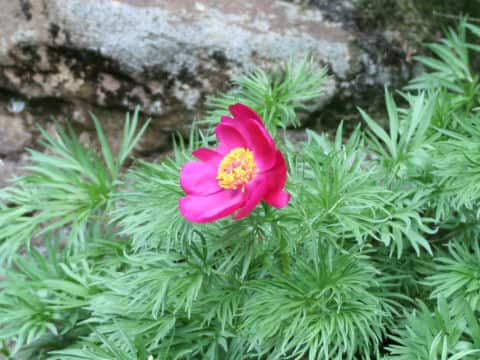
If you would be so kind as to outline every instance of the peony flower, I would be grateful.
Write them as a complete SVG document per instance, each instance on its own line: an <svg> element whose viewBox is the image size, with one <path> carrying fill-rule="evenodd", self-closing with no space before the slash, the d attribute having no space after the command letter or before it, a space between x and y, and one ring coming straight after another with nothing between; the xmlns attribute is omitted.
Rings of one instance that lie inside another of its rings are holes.
<svg viewBox="0 0 480 360"><path fill-rule="evenodd" d="M180 184L186 195L179 200L180 213L189 221L200 223L211 222L233 214L235 220L247 217L262 200L272 207L281 208L288 204L291 196L283 190L287 175L287 168L283 155L276 147L272 138L265 128L261 119L255 111L242 104L236 104L229 107L233 117L223 116L215 129L215 133L219 143L216 149L201 148L194 151L193 155L200 161L189 161L183 166L180 176Z"/></svg>

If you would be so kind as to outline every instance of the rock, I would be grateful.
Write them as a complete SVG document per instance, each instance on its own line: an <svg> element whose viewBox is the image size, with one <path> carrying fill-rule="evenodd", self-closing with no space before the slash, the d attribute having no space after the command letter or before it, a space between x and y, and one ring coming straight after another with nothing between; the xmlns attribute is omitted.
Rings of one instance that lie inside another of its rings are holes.
<svg viewBox="0 0 480 360"><path fill-rule="evenodd" d="M166 149L171 131L189 122L203 112L206 96L229 89L233 77L257 65L268 69L280 60L312 54L320 65L328 65L333 76L325 95L306 109L311 113L328 108L361 96L371 103L369 90L383 83L395 84L409 77L410 71L403 58L405 54L401 51L392 53L396 61L389 61L390 49L385 43L402 41L401 35L392 32L382 40L381 55L375 53L379 48L367 44L378 44L378 33L373 36L354 22L366 0L303 0L291 2L276 0L267 1L187 0L0 0L0 107L10 106L11 111L45 125L52 116L61 121L73 120L81 132L94 131L87 111L93 111L101 119L114 146L120 130L124 112L140 106L144 115L153 118L151 130L138 150L145 156ZM18 151L30 141L21 125L12 123L13 129L0 130L0 138L17 138L19 143L4 145L9 152ZM12 97L20 100L12 103Z"/></svg>
<svg viewBox="0 0 480 360"><path fill-rule="evenodd" d="M32 135L25 126L22 117L16 114L9 114L0 112L0 156L11 155L23 151L26 146L30 145L32 139Z"/></svg>
<svg viewBox="0 0 480 360"><path fill-rule="evenodd" d="M0 159L0 188L7 186L11 184L12 179L19 176L24 175L24 170L23 172L22 167L27 165L28 159L24 154L23 156L9 159Z"/></svg>
<svg viewBox="0 0 480 360"><path fill-rule="evenodd" d="M0 84L2 88L19 93L30 98L59 98L70 101L79 99L98 106L132 109L139 104L145 113L155 116L167 127L175 127L179 121L187 122L200 110L207 95L228 88L231 78L256 64L268 66L279 60L313 53L322 64L329 64L336 76L345 77L350 68L349 34L341 28L341 24L325 21L322 12L314 8L306 9L282 1L268 1L258 2L251 0L236 3L224 0L195 1L191 0L131 0L109 1L81 0L22 1L0 0L3 11L0 15Z"/></svg>

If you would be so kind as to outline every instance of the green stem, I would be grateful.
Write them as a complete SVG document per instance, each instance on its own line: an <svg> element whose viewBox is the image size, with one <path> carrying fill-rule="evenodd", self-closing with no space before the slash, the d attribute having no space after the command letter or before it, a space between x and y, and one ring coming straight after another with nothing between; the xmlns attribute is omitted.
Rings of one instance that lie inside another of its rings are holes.
<svg viewBox="0 0 480 360"><path fill-rule="evenodd" d="M271 226L272 230L272 234L275 239L278 239L279 245L280 257L283 271L288 274L290 267L290 258L288 250L288 243L282 235L282 233L278 227L276 218L271 212L271 208L266 204L262 202L262 204L265 214L265 221L269 222Z"/></svg>
<svg viewBox="0 0 480 360"><path fill-rule="evenodd" d="M280 236L280 250L282 266L284 273L289 273L290 267L290 257L287 250L288 245L284 237Z"/></svg>

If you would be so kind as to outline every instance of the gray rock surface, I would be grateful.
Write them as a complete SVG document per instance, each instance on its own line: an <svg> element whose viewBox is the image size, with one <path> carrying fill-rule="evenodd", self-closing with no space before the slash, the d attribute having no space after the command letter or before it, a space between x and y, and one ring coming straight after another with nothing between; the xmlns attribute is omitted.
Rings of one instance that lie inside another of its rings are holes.
<svg viewBox="0 0 480 360"><path fill-rule="evenodd" d="M24 170L23 172L22 167L27 165L27 160L26 155L22 155L21 157L17 157L13 159L0 159L0 188L7 186L11 184L13 179L18 176L24 175Z"/></svg>
<svg viewBox="0 0 480 360"><path fill-rule="evenodd" d="M32 138L32 135L24 125L24 121L19 115L0 112L0 155L6 156L6 155L18 153L24 150L25 146L29 145Z"/></svg>
<svg viewBox="0 0 480 360"><path fill-rule="evenodd" d="M385 67L356 45L360 35L340 21L333 21L328 7L324 9L280 0L246 0L242 1L206 0L0 0L0 109L0 139L8 139L0 148L0 157L9 160L35 139L36 133L25 133L31 127L24 121L46 124L52 116L60 120L71 119L82 132L93 131L88 111L96 113L103 122L113 143L117 139L124 112L140 104L143 113L153 118L153 124L140 149L145 156L168 148L169 131L190 121L204 110L206 96L229 88L232 78L255 65L270 67L279 60L311 54L323 65L328 65L334 77L324 98L318 99L316 111L327 104L330 98L344 94L348 96L362 90L361 84L372 85L391 81L397 67ZM355 0L342 0L342 12L354 12Z"/></svg>
<svg viewBox="0 0 480 360"><path fill-rule="evenodd" d="M232 77L255 64L268 64L293 56L301 57L311 52L323 63L329 64L336 75L344 78L349 69L350 51L348 44L349 34L338 24L325 21L322 12L313 8L306 10L295 5L279 1L250 1L235 2L220 0L199 1L187 0L134 0L112 1L82 0L0 0L4 12L0 16L0 64L2 68L0 79L3 88L34 98L51 97L67 100L79 99L96 105L131 108L139 104L146 113L161 117L165 125L176 125L180 119L178 113L185 115L198 109L207 94L226 88Z"/></svg>

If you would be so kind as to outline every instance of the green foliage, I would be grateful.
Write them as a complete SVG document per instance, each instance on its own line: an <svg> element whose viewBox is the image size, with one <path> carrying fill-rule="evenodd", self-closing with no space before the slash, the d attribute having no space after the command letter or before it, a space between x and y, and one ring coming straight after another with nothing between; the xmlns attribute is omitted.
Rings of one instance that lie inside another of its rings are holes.
<svg viewBox="0 0 480 360"><path fill-rule="evenodd" d="M473 310L480 311L480 248L478 242L474 242L472 246L458 242L448 243L448 255L440 251L435 258L435 265L430 276L426 278L426 283L433 288L431 296L435 298L440 297L450 300L453 305L461 308L465 300Z"/></svg>
<svg viewBox="0 0 480 360"><path fill-rule="evenodd" d="M50 352L49 360L89 360L93 359L124 360L129 360L133 358L144 360L151 360L147 356L147 352L141 343L136 342L123 334L122 341L127 344L127 349L125 350L118 347L111 343L103 336L101 334L95 333L93 337L98 338L98 344L94 341L85 340L81 342L76 346L68 349L55 351Z"/></svg>
<svg viewBox="0 0 480 360"><path fill-rule="evenodd" d="M131 190L118 194L116 198L118 206L113 209L110 214L112 221L119 224L122 228L119 235L131 236L134 249L145 249L163 246L169 248L175 243L186 243L192 235L193 226L187 223L177 216L177 203L182 191L179 185L178 176L181 167L169 158L161 164L143 163L133 171L128 174L125 182L127 186L131 186Z"/></svg>
<svg viewBox="0 0 480 360"><path fill-rule="evenodd" d="M304 109L307 102L320 97L324 91L322 87L327 75L326 69L319 69L313 58L307 58L302 60L292 59L281 66L274 72L268 73L261 69L256 69L249 73L238 78L234 82L235 88L226 94L210 99L209 103L211 110L206 120L211 125L216 124L221 116L228 114L228 107L232 104L239 102L247 105L256 110L262 118L268 130L274 135L278 127L285 128L289 125L299 126L300 122L297 115L298 110Z"/></svg>
<svg viewBox="0 0 480 360"><path fill-rule="evenodd" d="M480 132L477 125L479 118L477 114L472 118L466 118L461 121L459 131L455 132L445 131L446 140L439 143L437 147L438 155L442 160L435 163L434 173L439 180L439 184L442 188L442 194L439 198L440 208L441 209L440 216L445 216L449 213L442 208L448 208L457 212L465 209L472 212L477 218L480 214L476 210L479 198L479 188L480 172L478 166L480 159Z"/></svg>
<svg viewBox="0 0 480 360"><path fill-rule="evenodd" d="M0 298L0 339L7 340L14 340L16 346L11 350L14 354L26 344L31 344L49 335L54 335L57 343L59 338L65 338L85 316L84 308L88 303L88 299L95 291L88 279L90 271L88 264L84 261L73 262L67 256L65 252L59 252L58 241L46 240L46 246L47 253L45 257L35 249L31 249L28 258L16 257L14 261L15 270L10 270L5 273L6 279L0 283L1 287Z"/></svg>
<svg viewBox="0 0 480 360"><path fill-rule="evenodd" d="M335 246L349 240L354 240L360 244L373 239L381 242L391 248L391 253L396 252L399 257L405 247L412 246L419 253L421 247L430 252L430 246L423 234L429 234L433 232L427 225L430 220L422 218L418 211L422 204L421 196L409 197L410 192L400 193L393 192L386 187L383 171L373 167L366 168L367 156L358 132L354 133L345 145L341 145L342 131L340 127L337 132L335 144L329 143L326 138L310 132L304 151L293 156L290 160L293 169L292 180L293 206L285 211L299 227L295 234L308 240L298 240L313 244L311 254L317 259L316 250L318 243L330 242Z"/></svg>
<svg viewBox="0 0 480 360"><path fill-rule="evenodd" d="M377 279L377 271L362 256L334 253L320 253L318 263L309 263L297 260L287 275L281 272L273 272L272 277L252 281L248 286L254 293L246 303L243 314L242 328L247 332L251 348L259 355L274 359L299 358L306 356L310 359L324 358L329 359L352 359L356 353L365 359L370 359L371 354L377 353L390 313L388 299L379 290L380 283ZM278 314L278 318L273 321L271 314Z"/></svg>
<svg viewBox="0 0 480 360"><path fill-rule="evenodd" d="M145 129L145 126L138 131L138 110L131 119L127 113L123 137L117 157L114 157L98 120L92 116L97 130L102 156L87 148L80 142L71 128L65 130L59 127L56 128L57 135L52 135L40 128L43 138L41 143L48 152L30 151L30 165L25 167L29 175L16 180L15 184L2 190L0 194L0 226L2 230L0 237L0 264L10 260L21 246L29 247L32 238L57 229L68 229L68 245L73 251L84 247L86 233L89 222L109 206L123 164Z"/></svg>
<svg viewBox="0 0 480 360"><path fill-rule="evenodd" d="M386 89L385 99L388 116L388 133L366 114L363 110L359 109L361 116L368 126L367 139L370 149L377 155L382 167L392 179L403 178L421 177L431 164L428 152L431 147L432 139L427 135L431 121L436 100L435 96L426 97L425 92L418 95L405 94L404 97L408 105L406 109L399 109L391 94Z"/></svg>
<svg viewBox="0 0 480 360"><path fill-rule="evenodd" d="M161 359L328 359L471 360L480 358L480 249L479 174L478 79L471 56L480 50L474 41L480 36L480 29L462 20L457 31L448 30L445 40L427 46L432 56L417 58L429 69L400 93L384 91L387 116L385 129L361 109L359 116L364 122L352 134L345 134L341 123L333 139L309 131L307 140L299 145L279 138L276 129L299 125L299 113L322 94L326 71L317 67L312 59L291 61L273 71L254 70L238 79L232 91L209 100L211 111L200 123L208 128L192 127L188 143L177 138L173 156L157 164L140 161L124 172L122 167L146 127L139 127L139 113L127 118L119 154L113 155L98 121L94 118L100 146L97 152L82 145L72 129L58 127L56 136L42 130L45 152L31 150L28 173L0 192L0 263L4 280L0 281L0 359L68 360ZM287 186L292 202L280 211L261 203L248 218L237 221L227 218L210 224L191 224L178 213L178 200L183 195L178 174L194 148L214 146L212 130L231 103L242 102L258 110L286 158L289 173Z"/></svg>
<svg viewBox="0 0 480 360"><path fill-rule="evenodd" d="M397 344L389 347L392 355L387 359L404 360L471 360L478 359L480 352L480 323L466 303L463 308L461 314L453 313L444 300L440 299L436 308L432 311L423 303L419 302L419 310L406 315L405 325L396 330L391 337Z"/></svg>
<svg viewBox="0 0 480 360"><path fill-rule="evenodd" d="M429 88L432 86L443 86L454 92L462 93L464 89L459 84L466 82L473 82L474 76L470 68L469 50L471 49L466 40L467 22L462 20L457 32L450 27L446 34L446 38L442 39L439 43L431 43L426 45L427 49L431 51L435 56L435 58L424 56L417 56L415 59L433 71L421 75L412 82L413 87Z"/></svg>

